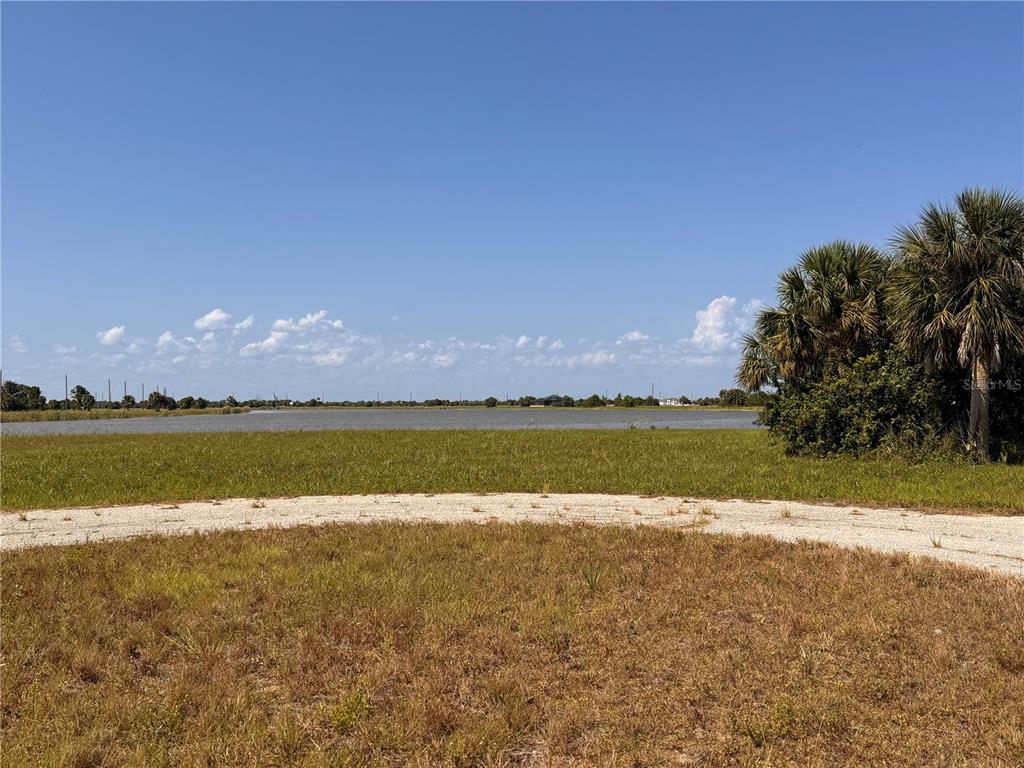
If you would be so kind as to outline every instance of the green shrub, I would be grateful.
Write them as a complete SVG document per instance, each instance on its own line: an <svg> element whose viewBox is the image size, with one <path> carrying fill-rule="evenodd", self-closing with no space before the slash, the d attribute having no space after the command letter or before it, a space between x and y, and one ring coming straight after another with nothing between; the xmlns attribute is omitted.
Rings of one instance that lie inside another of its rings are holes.
<svg viewBox="0 0 1024 768"><path fill-rule="evenodd" d="M819 383L783 386L777 398L765 406L760 421L783 440L788 454L822 456L839 453L858 455L880 450L903 454L922 452L955 452L959 427L954 423L948 398L948 386L936 376L926 373L922 366L908 363L900 352L872 353L846 364L837 365Z"/></svg>

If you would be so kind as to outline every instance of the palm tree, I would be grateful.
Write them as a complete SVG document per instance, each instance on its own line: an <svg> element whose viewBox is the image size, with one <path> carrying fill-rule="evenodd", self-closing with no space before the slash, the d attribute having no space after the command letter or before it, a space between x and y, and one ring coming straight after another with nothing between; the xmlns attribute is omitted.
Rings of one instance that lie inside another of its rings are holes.
<svg viewBox="0 0 1024 768"><path fill-rule="evenodd" d="M967 445L981 460L989 459L989 423L990 375L997 370L1004 358L1024 350L1024 312L1021 298L1024 294L1024 200L1016 194L992 190L968 189L959 194L954 208L928 204L916 224L898 230L893 242L898 258L886 297L897 341L912 358L939 369L966 369L970 377L971 396Z"/></svg>
<svg viewBox="0 0 1024 768"><path fill-rule="evenodd" d="M800 258L797 265L781 273L777 289L777 306L762 310L756 319L753 332L744 338L744 351L737 374L737 382L751 392L768 385L777 386L783 381L814 380L820 377L828 353L862 348L876 340L883 331L882 282L889 265L887 258L873 246L840 240L808 250Z"/></svg>

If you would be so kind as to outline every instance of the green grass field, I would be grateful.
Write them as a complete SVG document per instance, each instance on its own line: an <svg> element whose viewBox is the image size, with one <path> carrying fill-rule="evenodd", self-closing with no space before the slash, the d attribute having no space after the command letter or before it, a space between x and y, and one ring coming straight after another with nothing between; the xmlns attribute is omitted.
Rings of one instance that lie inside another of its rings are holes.
<svg viewBox="0 0 1024 768"><path fill-rule="evenodd" d="M828 547L646 528L388 524L239 532L28 550L4 555L2 761L4 766L434 766L446 768L485 766L908 766L1015 766L1024 762L1024 589L1021 581L922 560Z"/></svg>
<svg viewBox="0 0 1024 768"><path fill-rule="evenodd" d="M2 439L2 508L7 510L236 497L402 492L507 491L595 492L847 502L865 505L904 505L926 509L1024 514L1024 467L998 464L979 466L940 461L918 464L897 460L812 459L786 457L765 432L750 430L653 430L447 431L362 431L16 437Z"/></svg>

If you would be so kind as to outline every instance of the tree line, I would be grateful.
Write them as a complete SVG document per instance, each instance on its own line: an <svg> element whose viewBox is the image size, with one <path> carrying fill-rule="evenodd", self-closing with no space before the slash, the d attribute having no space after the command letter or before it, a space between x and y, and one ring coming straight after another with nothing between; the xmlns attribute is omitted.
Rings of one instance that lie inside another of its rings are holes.
<svg viewBox="0 0 1024 768"><path fill-rule="evenodd" d="M42 393L40 387L18 383L12 380L5 380L0 387L0 410L10 411L63 410L91 410L95 408L118 409L146 408L156 410L199 409L241 405L231 395L223 400L211 400L201 397L186 396L176 400L172 397L158 391L151 392L147 399L140 402L134 396L127 394L119 400L99 400L85 387L79 384L72 388L67 399L47 399Z"/></svg>
<svg viewBox="0 0 1024 768"><path fill-rule="evenodd" d="M758 313L753 332L746 337L736 381L748 391L774 390L779 396L766 407L761 421L782 438L791 454L861 453L883 449L965 454L979 461L1020 458L1024 433L1024 201L1019 194L1000 190L966 189L957 196L953 205L926 204L916 222L896 229L886 251L867 244L840 240L809 249L778 279L776 305Z"/></svg>
<svg viewBox="0 0 1024 768"><path fill-rule="evenodd" d="M229 407L265 408L288 407L445 407L527 407L534 406L557 407L659 407L660 401L652 396L637 396L619 393L613 399L596 394L581 398L557 394L540 397L528 395L500 400L493 396L480 400L456 400L437 398L422 400L358 400L324 401L320 397L302 401L287 399L250 399L239 401L232 394L221 400L212 400L202 397L187 396L176 399L155 389L145 400L139 401L129 394L116 401L100 401L83 385L74 385L67 400L47 399L38 387L7 380L0 387L0 410L8 411L119 409L143 408L157 410L198 409ZM749 393L741 389L722 389L717 397L675 398L682 405L737 407L762 407L775 396L762 392Z"/></svg>

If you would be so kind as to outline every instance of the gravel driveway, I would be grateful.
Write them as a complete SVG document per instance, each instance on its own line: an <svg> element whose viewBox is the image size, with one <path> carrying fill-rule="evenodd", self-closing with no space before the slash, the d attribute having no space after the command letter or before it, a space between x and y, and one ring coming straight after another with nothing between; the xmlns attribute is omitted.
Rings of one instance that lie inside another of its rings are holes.
<svg viewBox="0 0 1024 768"><path fill-rule="evenodd" d="M333 523L361 523L383 521L588 523L593 524L650 525L698 529L708 533L759 534L787 541L803 539L888 552L904 552L1024 577L1024 517L928 514L910 510L821 505L776 501L713 500L592 494L501 494L471 494L332 496L279 499L237 499L209 502L35 511L0 515L0 550L46 545L61 545L153 534L178 535L225 529L249 529Z"/></svg>

